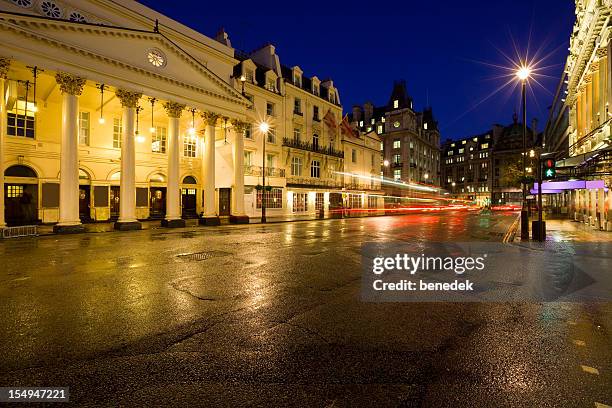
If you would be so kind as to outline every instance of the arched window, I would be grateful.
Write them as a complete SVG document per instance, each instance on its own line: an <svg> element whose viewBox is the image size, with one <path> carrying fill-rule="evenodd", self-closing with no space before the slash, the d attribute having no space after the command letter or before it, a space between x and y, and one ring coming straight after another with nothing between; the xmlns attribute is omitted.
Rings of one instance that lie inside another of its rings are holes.
<svg viewBox="0 0 612 408"><path fill-rule="evenodd" d="M9 177L21 177L36 178L37 176L36 172L28 166L20 165L15 165L7 168L4 173L4 176Z"/></svg>
<svg viewBox="0 0 612 408"><path fill-rule="evenodd" d="M183 184L197 184L196 179L192 176L186 176L183 180Z"/></svg>
<svg viewBox="0 0 612 408"><path fill-rule="evenodd" d="M82 169L79 169L79 180L90 180L90 177L88 173Z"/></svg>
<svg viewBox="0 0 612 408"><path fill-rule="evenodd" d="M166 181L164 175L163 175L159 173L155 173L157 174L153 174L150 178L150 182L155 182L162 183Z"/></svg>

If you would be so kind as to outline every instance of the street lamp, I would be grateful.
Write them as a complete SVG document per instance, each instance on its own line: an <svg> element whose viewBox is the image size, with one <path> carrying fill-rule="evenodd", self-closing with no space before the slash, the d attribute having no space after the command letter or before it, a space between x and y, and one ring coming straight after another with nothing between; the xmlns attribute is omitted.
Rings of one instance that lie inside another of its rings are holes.
<svg viewBox="0 0 612 408"><path fill-rule="evenodd" d="M526 206L526 196L527 198L526 189L527 185L526 180L526 158L527 154L526 117L526 86L531 74L531 70L527 65L523 65L517 70L516 74L517 78L522 82L522 105L523 127L523 153L522 157L523 179L522 199L521 220L521 239L529 239L529 223L528 210Z"/></svg>
<svg viewBox="0 0 612 408"><path fill-rule="evenodd" d="M263 142L262 157L262 196L261 207L262 211L261 216L261 222L266 224L266 216L265 193L265 164L266 158L265 156L266 138L270 128L269 124L264 121L259 124L259 129L262 135ZM244 80L243 85L244 87Z"/></svg>

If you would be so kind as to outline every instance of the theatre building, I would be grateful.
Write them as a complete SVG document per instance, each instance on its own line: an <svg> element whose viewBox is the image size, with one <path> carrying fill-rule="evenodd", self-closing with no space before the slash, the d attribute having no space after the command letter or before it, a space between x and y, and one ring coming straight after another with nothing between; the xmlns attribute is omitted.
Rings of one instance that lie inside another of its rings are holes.
<svg viewBox="0 0 612 408"><path fill-rule="evenodd" d="M82 231L84 222L114 222L117 229L139 229L141 220L159 220L163 226L183 226L187 218L198 218L201 224L216 225L225 217L231 222L246 222L261 215L262 202L271 216L314 216L325 210L328 214L334 202L342 206L344 157L340 128L342 116L339 94L332 81L304 75L299 66L282 66L271 44L247 54L233 49L227 34L221 30L215 38L207 37L137 2L28 0L0 0L0 79L1 101L0 168L5 176L0 178L0 227L42 223L55 225L56 232ZM263 121L269 129L262 130Z"/></svg>

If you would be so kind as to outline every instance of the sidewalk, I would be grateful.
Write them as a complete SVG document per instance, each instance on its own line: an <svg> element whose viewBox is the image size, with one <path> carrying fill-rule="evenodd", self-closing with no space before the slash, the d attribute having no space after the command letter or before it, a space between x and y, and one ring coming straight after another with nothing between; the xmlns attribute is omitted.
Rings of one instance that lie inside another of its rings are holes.
<svg viewBox="0 0 612 408"><path fill-rule="evenodd" d="M585 224L567 219L546 219L546 240L553 242L612 242L612 232L598 231ZM515 237L514 242L521 242L520 225L519 230Z"/></svg>

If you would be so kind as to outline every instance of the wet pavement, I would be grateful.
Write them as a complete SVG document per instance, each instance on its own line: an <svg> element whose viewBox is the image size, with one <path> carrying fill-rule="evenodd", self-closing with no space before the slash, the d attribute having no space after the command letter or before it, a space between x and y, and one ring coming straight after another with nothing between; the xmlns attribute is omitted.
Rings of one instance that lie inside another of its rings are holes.
<svg viewBox="0 0 612 408"><path fill-rule="evenodd" d="M365 303L360 301L361 245L366 242L417 241L500 241L516 217L516 213L485 215L463 212L250 225L55 236L10 240L1 243L0 301L0 386L70 386L71 403L81 406L229 406L526 407L594 407L596 403L612 405L612 341L609 330L612 319L611 304L539 303Z"/></svg>

